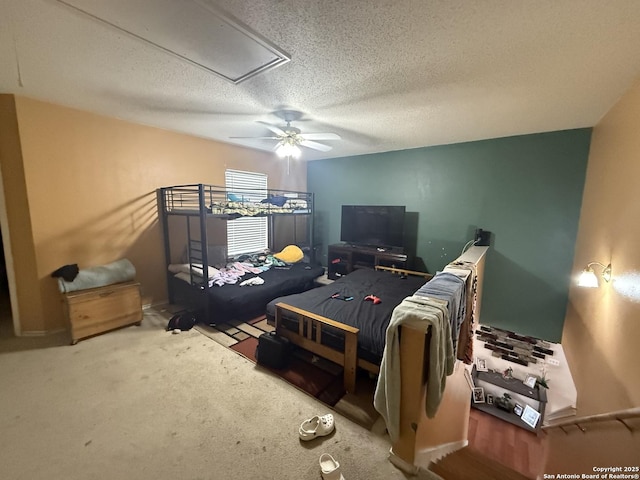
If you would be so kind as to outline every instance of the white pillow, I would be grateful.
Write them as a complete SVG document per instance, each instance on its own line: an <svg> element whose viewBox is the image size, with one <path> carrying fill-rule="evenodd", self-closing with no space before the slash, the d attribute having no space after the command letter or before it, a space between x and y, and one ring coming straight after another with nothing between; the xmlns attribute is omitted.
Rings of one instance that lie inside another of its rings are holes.
<svg viewBox="0 0 640 480"><path fill-rule="evenodd" d="M190 274L190 268L189 264L169 264L168 270L172 273L183 273ZM193 273L201 277L202 277L203 271L201 264L193 264ZM219 270L209 265L208 270L208 279L214 278L219 272Z"/></svg>
<svg viewBox="0 0 640 480"><path fill-rule="evenodd" d="M174 279L175 278L185 281L185 282L190 284L191 282L191 278L189 274L183 272L179 272L174 275ZM201 277L196 277L201 279L203 277L199 276Z"/></svg>

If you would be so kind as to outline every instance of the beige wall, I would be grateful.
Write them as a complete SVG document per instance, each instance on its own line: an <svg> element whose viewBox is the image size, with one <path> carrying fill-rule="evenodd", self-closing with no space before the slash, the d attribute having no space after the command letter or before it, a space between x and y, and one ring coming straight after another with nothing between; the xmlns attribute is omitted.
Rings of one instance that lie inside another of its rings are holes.
<svg viewBox="0 0 640 480"><path fill-rule="evenodd" d="M294 162L288 175L284 163L270 154L110 118L21 97L15 97L17 124L20 142L6 155L1 156L7 209L15 203L17 212L9 220L12 245L24 246L25 253L18 258L14 250L15 270L22 275L16 282L20 299L19 312L23 332L51 331L65 327L59 293L50 273L62 265L76 263L82 268L103 264L125 257L130 259L137 268L137 278L142 284L144 303L158 303L167 299L162 236L158 221L156 189L163 186L190 183L224 184L224 172L227 168L263 172L269 176L269 187L298 190L306 189L306 164ZM15 185L6 176L7 166L18 179ZM3 143L15 141L15 134L2 136ZM2 116L3 126L12 122L10 113ZM23 181L19 181L21 167L24 171ZM4 96L3 102L7 103L12 96Z"/></svg>
<svg viewBox="0 0 640 480"><path fill-rule="evenodd" d="M613 265L613 279L609 285L602 282L599 289L586 289L574 286L570 290L570 303L565 321L562 341L577 388L579 416L640 406L640 369L638 365L638 351L640 343L640 250L637 245L640 234L640 198L637 194L640 177L640 82L630 89L596 126L593 132L573 270L577 275L591 260ZM549 466L563 469L567 473L590 472L590 467L597 464L604 466L621 466L626 461L637 460L640 449L640 436L630 434L620 423L590 429L587 435L575 431L568 435L556 432Z"/></svg>

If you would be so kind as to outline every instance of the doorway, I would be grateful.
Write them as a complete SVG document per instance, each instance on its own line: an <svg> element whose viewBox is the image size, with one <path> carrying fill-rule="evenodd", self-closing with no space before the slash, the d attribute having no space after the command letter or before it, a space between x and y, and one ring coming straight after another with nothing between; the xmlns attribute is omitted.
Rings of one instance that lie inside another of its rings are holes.
<svg viewBox="0 0 640 480"><path fill-rule="evenodd" d="M4 247L2 234L2 230L0 227L0 338L14 337L14 331L11 306L7 270L4 251Z"/></svg>

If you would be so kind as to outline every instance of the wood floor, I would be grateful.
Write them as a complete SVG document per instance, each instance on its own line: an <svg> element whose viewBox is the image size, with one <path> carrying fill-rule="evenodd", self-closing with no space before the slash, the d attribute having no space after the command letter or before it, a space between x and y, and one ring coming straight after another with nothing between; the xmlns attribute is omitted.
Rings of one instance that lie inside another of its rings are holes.
<svg viewBox="0 0 640 480"><path fill-rule="evenodd" d="M479 480L504 479L515 480L534 479L543 472L546 445L544 433L537 435L485 413L471 408L468 439L469 443L468 447L452 454L443 459L431 467L432 471L446 480L460 480L472 478Z"/></svg>

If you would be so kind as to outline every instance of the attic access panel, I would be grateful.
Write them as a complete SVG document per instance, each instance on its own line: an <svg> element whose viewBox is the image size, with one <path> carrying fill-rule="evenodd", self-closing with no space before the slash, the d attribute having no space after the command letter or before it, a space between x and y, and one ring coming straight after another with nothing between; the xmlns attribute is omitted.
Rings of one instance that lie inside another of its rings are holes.
<svg viewBox="0 0 640 480"><path fill-rule="evenodd" d="M111 0L107 3L103 0L55 0L60 3L95 20L108 25L204 69L235 84L239 83L255 75L288 62L291 58L283 51L206 1L200 0L190 0L177 2L173 0Z"/></svg>

